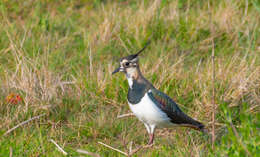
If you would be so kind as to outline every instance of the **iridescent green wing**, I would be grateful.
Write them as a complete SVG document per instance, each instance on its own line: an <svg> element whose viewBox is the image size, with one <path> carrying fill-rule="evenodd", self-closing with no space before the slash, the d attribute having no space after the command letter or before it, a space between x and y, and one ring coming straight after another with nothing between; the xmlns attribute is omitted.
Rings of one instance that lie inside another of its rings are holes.
<svg viewBox="0 0 260 157"><path fill-rule="evenodd" d="M188 116L181 111L181 110L175 102L167 95L154 88L153 87L150 91L149 89L148 95L152 100L162 111L166 113L169 118L170 118L172 123L177 124L185 124L200 125L200 123L199 123Z"/></svg>

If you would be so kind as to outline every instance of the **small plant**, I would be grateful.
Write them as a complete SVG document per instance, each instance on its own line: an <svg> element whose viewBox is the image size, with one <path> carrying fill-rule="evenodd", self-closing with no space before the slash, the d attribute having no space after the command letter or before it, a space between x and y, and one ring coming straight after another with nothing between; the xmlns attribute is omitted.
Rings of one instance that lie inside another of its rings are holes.
<svg viewBox="0 0 260 157"><path fill-rule="evenodd" d="M19 94L11 93L7 96L6 97L5 99L7 103L13 104L17 104L23 101L21 96Z"/></svg>

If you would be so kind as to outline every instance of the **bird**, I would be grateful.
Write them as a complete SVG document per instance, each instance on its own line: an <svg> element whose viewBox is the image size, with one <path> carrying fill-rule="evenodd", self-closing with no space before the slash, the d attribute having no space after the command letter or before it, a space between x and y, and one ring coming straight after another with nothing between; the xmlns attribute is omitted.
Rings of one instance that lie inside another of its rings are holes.
<svg viewBox="0 0 260 157"><path fill-rule="evenodd" d="M178 126L189 127L193 129L205 132L205 126L200 122L192 118L184 113L180 108L175 101L166 94L160 91L153 86L153 84L148 81L142 74L140 69L138 56L143 52L150 43L150 40L144 47L135 54L129 55L125 57L120 58L119 63L120 63L119 67L115 69L112 73L112 75L119 72L123 72L127 79L129 87L128 90L127 99L130 109L137 118L142 122L143 122L146 129L149 135L149 140L147 145L153 145L155 129L158 128L166 128Z"/></svg>

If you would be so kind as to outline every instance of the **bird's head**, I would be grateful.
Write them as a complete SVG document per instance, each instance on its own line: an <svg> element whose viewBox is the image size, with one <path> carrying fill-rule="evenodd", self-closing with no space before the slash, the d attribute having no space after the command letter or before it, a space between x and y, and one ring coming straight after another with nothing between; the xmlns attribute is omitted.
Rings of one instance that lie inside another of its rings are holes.
<svg viewBox="0 0 260 157"><path fill-rule="evenodd" d="M120 60L120 64L119 67L115 69L112 73L113 74L117 73L118 72L123 72L129 76L133 75L138 69L139 71L138 57L141 52L145 50L145 48L150 44L150 40L142 49L135 54L124 57L123 56Z"/></svg>

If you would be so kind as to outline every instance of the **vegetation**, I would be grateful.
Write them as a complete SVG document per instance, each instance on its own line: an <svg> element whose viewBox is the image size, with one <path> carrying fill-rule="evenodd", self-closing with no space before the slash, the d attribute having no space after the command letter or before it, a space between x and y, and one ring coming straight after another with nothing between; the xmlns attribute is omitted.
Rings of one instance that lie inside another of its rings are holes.
<svg viewBox="0 0 260 157"><path fill-rule="evenodd" d="M211 145L211 137L187 128L157 129L154 147L137 151L134 156L248 156L259 156L260 152L260 116L259 111L260 93L260 3L256 0L236 1L238 0L220 1L186 0L181 1L157 0L152 1L124 0L117 1L107 0L54 1L50 0L29 1L31 0L16 1L2 0L0 4L0 137L0 156L6 156L10 154L14 156L64 156L56 148L51 139L61 146L71 156L84 155L75 151L81 149L104 156L124 156L124 155L101 145L99 141L126 152L132 143L134 148L147 143L148 138L144 125L134 117L117 118L118 115L130 113L126 98L128 85L123 74L111 75L111 73L118 64L118 58L137 52L151 37L151 44L141 56L140 63L143 74L158 88L173 98L187 114L203 122L211 133L212 125L212 100L213 84L215 89L216 117L216 138L214 151ZM22 122L42 114L43 116L17 128L6 135L5 132ZM211 55L214 47L215 55L215 81L212 81L212 60Z"/></svg>

